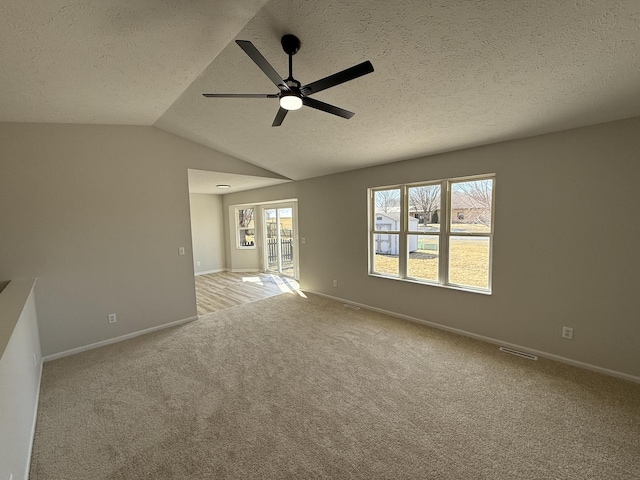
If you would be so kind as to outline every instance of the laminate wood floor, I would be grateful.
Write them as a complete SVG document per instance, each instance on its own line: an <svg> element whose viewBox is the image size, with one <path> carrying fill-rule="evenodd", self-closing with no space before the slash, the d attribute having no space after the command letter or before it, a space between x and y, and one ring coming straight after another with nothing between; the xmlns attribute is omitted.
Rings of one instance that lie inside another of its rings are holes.
<svg viewBox="0 0 640 480"><path fill-rule="evenodd" d="M294 279L265 273L244 273L221 272L210 274L195 276L197 314L201 315L248 303L265 298L289 292L293 292L299 289L299 284Z"/></svg>

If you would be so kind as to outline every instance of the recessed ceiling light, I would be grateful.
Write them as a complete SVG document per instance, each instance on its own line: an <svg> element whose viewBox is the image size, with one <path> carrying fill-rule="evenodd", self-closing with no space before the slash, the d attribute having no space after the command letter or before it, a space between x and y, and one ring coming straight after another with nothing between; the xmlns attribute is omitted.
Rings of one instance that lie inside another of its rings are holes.
<svg viewBox="0 0 640 480"><path fill-rule="evenodd" d="M217 188L224 189L229 189L230 187L230 185L226 184L219 184L218 183Z"/></svg>

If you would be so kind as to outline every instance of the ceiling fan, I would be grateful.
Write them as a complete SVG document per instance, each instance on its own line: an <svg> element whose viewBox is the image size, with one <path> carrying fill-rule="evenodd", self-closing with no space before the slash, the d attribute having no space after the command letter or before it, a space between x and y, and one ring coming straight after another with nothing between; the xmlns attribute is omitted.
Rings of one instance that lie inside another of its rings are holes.
<svg viewBox="0 0 640 480"><path fill-rule="evenodd" d="M311 95L370 73L374 71L373 66L369 60L324 78L303 86L292 76L292 57L300 50L301 42L297 37L291 34L286 34L281 39L282 48L289 57L289 76L284 80L280 76L251 42L244 40L235 41L278 88L279 92L275 94L223 94L203 93L203 97L214 98L278 98L280 107L272 124L273 127L280 126L289 111L300 109L303 105L348 119L352 117L355 113L320 101L310 97Z"/></svg>

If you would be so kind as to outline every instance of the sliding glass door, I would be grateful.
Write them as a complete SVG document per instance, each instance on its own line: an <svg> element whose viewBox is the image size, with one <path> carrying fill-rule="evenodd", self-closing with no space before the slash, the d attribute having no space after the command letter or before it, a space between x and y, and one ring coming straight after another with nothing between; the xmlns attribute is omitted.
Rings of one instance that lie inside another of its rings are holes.
<svg viewBox="0 0 640 480"><path fill-rule="evenodd" d="M265 238L264 265L265 272L293 277L296 278L297 266L297 255L295 243L295 213L293 204L283 204L276 206L266 206L262 208L263 214L263 230Z"/></svg>

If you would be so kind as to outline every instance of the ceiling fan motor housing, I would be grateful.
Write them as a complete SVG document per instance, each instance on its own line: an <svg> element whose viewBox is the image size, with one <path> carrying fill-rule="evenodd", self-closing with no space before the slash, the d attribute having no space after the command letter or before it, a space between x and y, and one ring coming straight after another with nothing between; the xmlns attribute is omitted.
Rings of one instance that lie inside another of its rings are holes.
<svg viewBox="0 0 640 480"><path fill-rule="evenodd" d="M281 39L281 44L283 49L287 55L295 55L299 51L301 44L300 40L294 35L290 34L285 34Z"/></svg>

